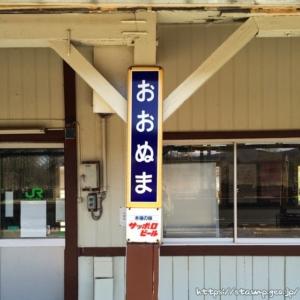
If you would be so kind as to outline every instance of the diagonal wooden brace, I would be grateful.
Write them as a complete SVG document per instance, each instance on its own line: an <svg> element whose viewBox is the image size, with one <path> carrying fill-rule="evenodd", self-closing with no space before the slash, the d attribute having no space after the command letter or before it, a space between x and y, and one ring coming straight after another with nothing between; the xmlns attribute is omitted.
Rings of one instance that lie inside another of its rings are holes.
<svg viewBox="0 0 300 300"><path fill-rule="evenodd" d="M165 99L163 107L163 118L164 122L168 118L203 85L224 65L233 57L250 41L255 37L258 32L258 28L256 23L252 17L243 24L230 36L185 80Z"/></svg>
<svg viewBox="0 0 300 300"><path fill-rule="evenodd" d="M67 63L74 69L77 73L112 109L114 111L126 122L127 120L127 102L123 96L109 83L89 61L71 44L71 45L66 41L49 41L49 46Z"/></svg>

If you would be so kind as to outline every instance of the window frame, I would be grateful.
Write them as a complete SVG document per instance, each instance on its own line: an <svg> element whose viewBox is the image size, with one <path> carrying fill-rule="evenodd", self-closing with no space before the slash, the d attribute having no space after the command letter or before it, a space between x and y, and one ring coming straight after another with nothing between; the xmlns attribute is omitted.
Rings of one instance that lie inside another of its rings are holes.
<svg viewBox="0 0 300 300"><path fill-rule="evenodd" d="M172 145L179 145L177 146L188 145L222 144L233 145L234 180L233 193L233 220L234 224L233 231L233 238L170 238L162 237L162 244L167 247L170 246L181 246L185 245L196 246L247 246L253 246L257 245L266 246L276 245L281 246L300 246L300 238L242 238L237 235L238 224L237 219L237 194L238 190L237 181L237 145L240 143L247 143L251 144L262 143L268 144L273 143L298 143L300 146L300 131L296 130L286 131L257 131L215 132L165 132L164 137L163 146Z"/></svg>
<svg viewBox="0 0 300 300"><path fill-rule="evenodd" d="M14 238L4 238L0 239L0 249L3 247L65 247L65 236L60 238L20 238L22 237ZM29 142L25 141L23 142L0 142L0 149L35 149L64 149L64 142Z"/></svg>

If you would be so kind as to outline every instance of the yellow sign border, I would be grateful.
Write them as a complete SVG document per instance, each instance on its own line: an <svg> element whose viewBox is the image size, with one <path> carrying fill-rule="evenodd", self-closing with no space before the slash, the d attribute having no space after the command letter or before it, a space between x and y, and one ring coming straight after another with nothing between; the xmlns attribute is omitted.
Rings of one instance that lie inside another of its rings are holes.
<svg viewBox="0 0 300 300"><path fill-rule="evenodd" d="M126 189L126 208L161 208L162 204L162 128L163 122L162 118L163 98L163 71L161 67L157 66L153 66L151 67L130 67L128 71L128 114L127 121L128 119L127 130L127 173L126 182L127 180ZM158 95L158 119L157 150L157 201L153 203L151 202L132 202L131 199L131 135L132 121L131 123L132 111L131 109L132 105L132 72L141 72L143 71L154 71L158 72L158 88L159 86Z"/></svg>

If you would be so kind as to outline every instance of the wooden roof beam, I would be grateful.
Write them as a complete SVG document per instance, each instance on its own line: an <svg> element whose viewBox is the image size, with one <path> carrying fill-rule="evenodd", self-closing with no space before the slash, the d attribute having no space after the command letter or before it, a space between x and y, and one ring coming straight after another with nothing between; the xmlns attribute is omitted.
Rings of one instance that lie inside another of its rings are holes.
<svg viewBox="0 0 300 300"><path fill-rule="evenodd" d="M117 13L115 14L46 14L42 15L36 14L17 14L13 15L5 14L0 14L0 47L46 47L49 41L66 40L70 38L73 44L80 44L93 46L98 45L131 45L137 36L124 35L124 32L132 31L136 24L124 23L124 20L140 18L140 13ZM141 32L147 31L149 25L146 18L138 27ZM143 16L149 16L145 12Z"/></svg>
<svg viewBox="0 0 300 300"><path fill-rule="evenodd" d="M254 17L256 23L259 29L257 36L261 38L272 37L300 37L300 16L260 16L258 17Z"/></svg>

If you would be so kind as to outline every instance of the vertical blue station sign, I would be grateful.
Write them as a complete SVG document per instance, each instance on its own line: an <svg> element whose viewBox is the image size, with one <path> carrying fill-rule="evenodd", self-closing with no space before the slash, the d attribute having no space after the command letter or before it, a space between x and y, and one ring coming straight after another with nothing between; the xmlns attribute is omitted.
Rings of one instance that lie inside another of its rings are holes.
<svg viewBox="0 0 300 300"><path fill-rule="evenodd" d="M127 186L127 207L146 208L157 208L161 207L161 185L162 177L161 173L162 165L162 70L158 67L133 67L129 69L128 104L128 163Z"/></svg>

